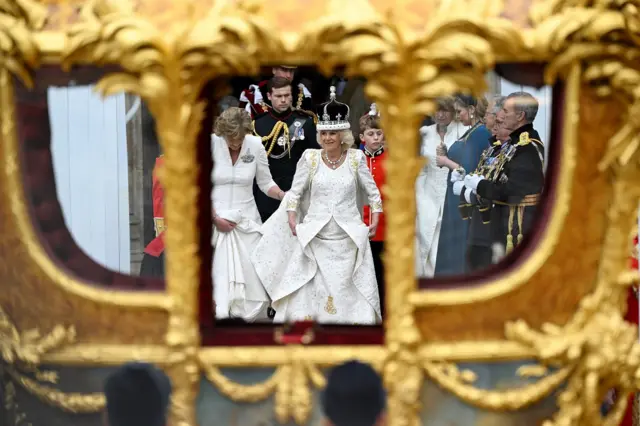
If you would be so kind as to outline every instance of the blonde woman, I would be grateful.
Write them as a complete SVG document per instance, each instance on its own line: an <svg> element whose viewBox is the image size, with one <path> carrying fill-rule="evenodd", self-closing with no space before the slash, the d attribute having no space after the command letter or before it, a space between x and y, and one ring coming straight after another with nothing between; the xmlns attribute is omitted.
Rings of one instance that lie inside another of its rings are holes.
<svg viewBox="0 0 640 426"><path fill-rule="evenodd" d="M241 318L247 321L266 320L269 299L250 261L250 255L260 238L261 221L253 194L254 179L260 190L272 198L282 200L285 194L274 182L271 176L266 153L260 138L252 135L252 123L249 114L244 110L237 107L230 107L221 114L216 121L211 143L214 166L212 177L213 222L214 226L213 239L214 252L212 273L217 318Z"/></svg>
<svg viewBox="0 0 640 426"><path fill-rule="evenodd" d="M276 312L274 322L297 321L312 319L322 323L363 324L375 324L380 322L380 302L369 240L375 233L382 208L380 193L367 166L363 151L351 149L354 141L349 122L349 106L335 101L335 90L332 86L330 101L320 106L318 113L318 141L323 149L307 149L298 164L291 189L278 210L263 226L263 236L252 257L256 271L271 299ZM362 214L364 204L371 206L372 218L370 227L364 224Z"/></svg>

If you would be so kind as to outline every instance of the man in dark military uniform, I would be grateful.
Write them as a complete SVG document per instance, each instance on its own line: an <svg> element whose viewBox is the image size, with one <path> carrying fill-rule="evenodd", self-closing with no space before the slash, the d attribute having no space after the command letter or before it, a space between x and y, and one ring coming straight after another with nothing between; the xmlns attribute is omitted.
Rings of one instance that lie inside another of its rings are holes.
<svg viewBox="0 0 640 426"><path fill-rule="evenodd" d="M319 148L315 124L317 120L315 113L292 108L292 96L291 83L288 79L280 77L273 77L270 81L267 96L272 106L265 112L257 116L254 122L254 129L257 135L261 137L267 153L271 174L276 184L284 191L288 191L291 187L297 164L305 150L311 148ZM266 196L254 186L254 197L263 222L267 220L277 209L280 202Z"/></svg>
<svg viewBox="0 0 640 426"><path fill-rule="evenodd" d="M292 104L293 108L312 112L314 111L314 105L312 99L312 95L308 88L300 81L296 81L294 84L297 67L280 65L272 68L273 76L287 79L290 83L292 88ZM256 119L258 115L261 115L273 107L268 96L268 92L269 80L264 80L257 84L251 85L241 93L239 98L241 107L251 114L252 118Z"/></svg>
<svg viewBox="0 0 640 426"><path fill-rule="evenodd" d="M493 204L491 200L482 199L469 188L464 188L464 181L460 180L453 183L453 193L460 196L459 210L464 220L469 220L469 227L466 256L466 272L470 273L485 269L493 263L492 241L490 222L491 209ZM490 141L490 147L484 151L474 173L484 176L488 179L492 179L496 164L501 151L506 146L505 142L509 140L509 131L505 131L504 127L497 120L497 113L502 110L505 97L500 96L493 100L485 116L485 124L492 134ZM453 174L460 173L454 170Z"/></svg>
<svg viewBox="0 0 640 426"><path fill-rule="evenodd" d="M536 208L544 186L544 146L532 124L538 112L538 102L531 94L524 92L515 92L506 97L502 110L497 114L497 119L505 129L510 131L509 139L504 145L496 158L495 164L489 176L478 174L467 175L464 179L464 187L472 190L481 198L492 202L490 217L492 238L494 249L505 250L508 254L531 228L535 217Z"/></svg>

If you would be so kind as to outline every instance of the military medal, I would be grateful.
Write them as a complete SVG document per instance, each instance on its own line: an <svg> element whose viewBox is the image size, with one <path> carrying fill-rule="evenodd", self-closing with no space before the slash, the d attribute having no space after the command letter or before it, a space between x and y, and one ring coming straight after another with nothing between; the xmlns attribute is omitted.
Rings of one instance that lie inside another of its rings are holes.
<svg viewBox="0 0 640 426"><path fill-rule="evenodd" d="M304 130L302 126L302 123L298 121L297 120L294 124L295 129L294 130L292 140L303 140L305 139Z"/></svg>
<svg viewBox="0 0 640 426"><path fill-rule="evenodd" d="M277 140L277 144L281 147L284 147L286 144L286 140L284 136L280 136Z"/></svg>

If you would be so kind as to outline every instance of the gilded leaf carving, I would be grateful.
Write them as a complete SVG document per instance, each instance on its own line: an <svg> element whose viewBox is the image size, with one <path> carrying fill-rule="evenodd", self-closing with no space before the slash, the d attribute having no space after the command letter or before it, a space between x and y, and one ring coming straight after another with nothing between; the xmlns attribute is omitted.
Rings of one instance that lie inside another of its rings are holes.
<svg viewBox="0 0 640 426"><path fill-rule="evenodd" d="M38 65L40 60L39 48L33 36L32 29L41 27L44 23L46 13L41 5L31 1L25 0L21 2L5 0L0 2L0 68L6 69L17 76L28 86L32 87L33 83L30 70Z"/></svg>

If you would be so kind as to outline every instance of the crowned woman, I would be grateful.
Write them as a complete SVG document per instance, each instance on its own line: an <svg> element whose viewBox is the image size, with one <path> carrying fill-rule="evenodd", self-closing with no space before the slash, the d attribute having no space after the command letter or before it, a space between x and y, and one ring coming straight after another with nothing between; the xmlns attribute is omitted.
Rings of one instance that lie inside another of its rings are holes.
<svg viewBox="0 0 640 426"><path fill-rule="evenodd" d="M272 301L272 307L276 310L274 322L313 320L324 323L359 324L375 324L381 322L380 301L369 240L376 232L382 207L380 193L367 166L365 155L361 150L353 149L354 139L350 127L348 106L336 101L335 87L331 87L330 99L318 109L317 139L322 149L307 149L298 163L292 186L278 209L263 226L261 239L253 253L252 260L257 273ZM362 214L365 203L371 208L371 224L365 225Z"/></svg>

